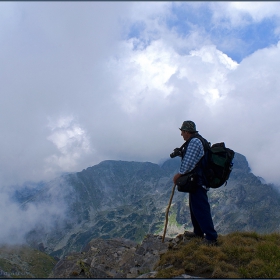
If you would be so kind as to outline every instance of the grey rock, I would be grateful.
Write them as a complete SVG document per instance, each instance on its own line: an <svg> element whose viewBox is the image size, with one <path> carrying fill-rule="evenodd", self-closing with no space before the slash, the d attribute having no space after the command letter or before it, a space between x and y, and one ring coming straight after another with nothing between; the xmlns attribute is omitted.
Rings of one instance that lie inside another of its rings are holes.
<svg viewBox="0 0 280 280"><path fill-rule="evenodd" d="M175 246L182 242L189 242L183 240L182 235L180 235L175 238L166 238L164 242L162 242L162 237L158 235L147 235L141 244L129 240L121 239L109 239L111 240L94 239L85 247L86 251L81 253L73 253L68 255L56 265L50 278L128 278L151 279L156 279L157 269L163 268L157 265L160 259L160 255L165 253L171 245ZM201 278L185 274L173 278L185 279L194 278ZM164 268L169 268L173 265L166 264Z"/></svg>
<svg viewBox="0 0 280 280"><path fill-rule="evenodd" d="M124 278L154 278L156 272L154 269L160 259L160 255L168 250L169 244L172 239L170 238L163 243L161 238L157 235L147 235L141 244L138 244L130 240L118 238L105 240L103 239L94 239L85 246L84 251L80 253L70 253L57 263L50 277L57 278Z"/></svg>

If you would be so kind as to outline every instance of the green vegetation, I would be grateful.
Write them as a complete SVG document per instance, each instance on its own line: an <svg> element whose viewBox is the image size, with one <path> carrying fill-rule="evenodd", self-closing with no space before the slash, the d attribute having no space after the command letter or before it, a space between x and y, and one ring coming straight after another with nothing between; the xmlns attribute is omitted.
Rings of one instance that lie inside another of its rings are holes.
<svg viewBox="0 0 280 280"><path fill-rule="evenodd" d="M180 226L177 222L176 217L176 211L177 209L173 207L171 207L169 211L168 223L171 225L175 225Z"/></svg>
<svg viewBox="0 0 280 280"><path fill-rule="evenodd" d="M0 246L0 263L1 273L0 277L6 276L13 278L47 278L56 264L56 260L50 256L44 253L26 246L20 246L13 245L9 246Z"/></svg>
<svg viewBox="0 0 280 280"><path fill-rule="evenodd" d="M280 234L276 233L260 235L255 232L236 232L223 236L219 236L218 246L207 246L201 244L201 239L195 238L186 243L181 243L170 250L161 256L159 264L159 269L156 278L171 278L182 274L186 274L206 278L280 278Z"/></svg>

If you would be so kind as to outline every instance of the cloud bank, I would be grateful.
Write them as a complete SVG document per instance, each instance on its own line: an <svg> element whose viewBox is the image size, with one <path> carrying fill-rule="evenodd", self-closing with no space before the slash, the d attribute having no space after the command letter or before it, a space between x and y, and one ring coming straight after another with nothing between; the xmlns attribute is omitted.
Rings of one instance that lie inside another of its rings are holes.
<svg viewBox="0 0 280 280"><path fill-rule="evenodd" d="M242 3L228 2L177 2L81 2L2 2L0 6L0 43L1 47L0 60L1 93L0 108L1 143L0 182L1 187L28 181L50 180L62 172L79 171L107 159L157 162L168 156L173 149L183 143L178 129L184 120L193 120L197 125L199 132L212 143L223 141L234 150L246 156L253 172L269 182L280 183L278 168L279 110L279 29L279 4L275 2Z"/></svg>

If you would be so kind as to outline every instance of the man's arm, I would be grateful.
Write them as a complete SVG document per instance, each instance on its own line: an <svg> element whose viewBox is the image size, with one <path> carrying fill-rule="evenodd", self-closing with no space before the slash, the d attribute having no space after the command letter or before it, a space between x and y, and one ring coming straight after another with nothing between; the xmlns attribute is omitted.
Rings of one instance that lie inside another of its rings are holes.
<svg viewBox="0 0 280 280"><path fill-rule="evenodd" d="M176 174L173 179L174 184L175 184L178 178L194 169L194 168L204 154L204 149L201 141L197 138L193 138L190 142L187 148L187 150L181 164L180 168L179 173Z"/></svg>

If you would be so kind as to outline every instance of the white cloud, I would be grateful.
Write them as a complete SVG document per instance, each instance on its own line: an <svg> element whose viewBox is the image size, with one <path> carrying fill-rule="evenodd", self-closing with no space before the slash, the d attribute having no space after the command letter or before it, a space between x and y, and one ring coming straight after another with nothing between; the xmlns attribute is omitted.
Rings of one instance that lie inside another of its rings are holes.
<svg viewBox="0 0 280 280"><path fill-rule="evenodd" d="M50 2L15 2L8 8L10 17L1 18L1 57L0 73L2 78L0 107L1 143L0 181L1 185L30 180L48 179L59 171L78 171L106 159L118 159L152 161L167 157L174 147L182 144L178 128L185 119L195 120L200 132L212 142L226 140L235 150L245 154L258 173L261 169L259 148L265 151L268 138L257 134L259 126L264 127L269 123L272 136L278 124L278 96L279 48L275 46L259 51L244 59L238 64L214 45L204 26L192 27L188 35L177 34L175 28L169 29L165 20L175 18L172 8L179 3L163 2L81 2L62 3ZM276 4L266 6L264 1L256 11L250 4L213 2L209 3L199 2L179 5L192 5L199 12L206 8L221 23L224 18L236 19L236 23L258 21L262 18L277 16ZM143 27L138 37L127 39L127 33L136 22L141 22ZM272 164L270 174L279 174ZM238 130L246 135L241 142Z"/></svg>
<svg viewBox="0 0 280 280"><path fill-rule="evenodd" d="M46 194L49 200L36 204L30 202L25 205L20 205L9 198L8 192L4 193L1 193L0 202L0 223L3 225L0 234L0 244L20 244L25 243L26 234L39 227L45 230L45 232L50 232L54 226L57 226L57 221L59 221L58 225L63 226L64 221L68 219L67 212L67 205L65 202L65 197L71 192L71 188L64 183L62 184L53 184ZM62 190L61 186L65 186Z"/></svg>
<svg viewBox="0 0 280 280"><path fill-rule="evenodd" d="M265 19L276 17L280 17L280 4L277 2L266 1L258 2L254 1L250 2L245 2L242 1L238 2L224 2L210 3L210 7L213 12L213 19L219 23L225 25L228 24L222 20L228 19L233 27L241 26L246 25L253 22L259 22ZM230 28L230 26L227 27Z"/></svg>
<svg viewBox="0 0 280 280"><path fill-rule="evenodd" d="M167 83L169 79L176 71L177 66L172 63L176 60L177 53L175 53L160 41L153 41L150 45L143 49L134 49L134 40L132 39L123 43L120 48L126 50L123 56L119 59L112 58L109 63L110 67L113 71L121 72L119 84L119 91L116 97L121 105L126 111L131 112L137 110L141 107L141 103L152 102L166 98L170 93L172 89ZM117 75L114 72L113 75Z"/></svg>
<svg viewBox="0 0 280 280"><path fill-rule="evenodd" d="M141 111L148 104L154 104L158 103L164 106L168 106L167 102L173 97L168 98L179 85L171 81L175 79L187 81L192 90L188 90L193 94L203 95L209 104L214 103L218 98L223 98L232 87L227 83L226 78L227 73L236 68L238 64L213 46L205 46L199 49L191 51L189 55L180 55L164 41L160 40L154 41L144 49L135 49L133 45L133 40L130 40L122 45L122 49L126 50L124 57L111 60L110 64L113 71L121 72L120 77L120 85L117 97L123 108L128 112Z"/></svg>
<svg viewBox="0 0 280 280"><path fill-rule="evenodd" d="M278 139L279 135L280 120L278 116L280 100L280 85L277 72L279 71L280 59L280 50L279 45L273 46L256 52L241 63L238 68L229 78L235 86L224 106L230 108L231 105L232 110L227 110L231 125L230 137L235 144L237 150L246 155L249 161L254 173L259 175L271 182L280 183L280 176L278 170L278 150L275 139ZM221 115L225 115L224 111Z"/></svg>
<svg viewBox="0 0 280 280"><path fill-rule="evenodd" d="M280 3L273 1L264 1L262 2L258 1L256 2L230 2L229 4L228 15L231 15L230 14L229 10L235 10L238 12L243 13L247 13L251 16L254 21L260 21L264 19L265 18L267 18L275 16L280 16Z"/></svg>
<svg viewBox="0 0 280 280"><path fill-rule="evenodd" d="M236 69L238 64L230 58L227 55L216 49L216 47L212 45L213 46L205 46L198 50L191 51L190 56L194 58L197 67L193 65L192 69L199 69L195 78L191 78L191 68L189 69L189 73L188 80L193 79L198 86L198 91L200 94L205 96L206 100L209 104L214 104L217 100L226 96L228 92L232 87L227 81L227 74L232 70ZM196 57L202 60L200 61L201 67L198 67L198 63Z"/></svg>
<svg viewBox="0 0 280 280"><path fill-rule="evenodd" d="M87 154L91 153L90 142L86 133L74 119L71 115L66 117L61 117L55 121L50 121L49 125L51 132L47 139L55 145L57 149L57 153L51 155L46 158L47 166L47 172L52 172L57 170L57 166L62 171L74 171L78 164L79 159Z"/></svg>

